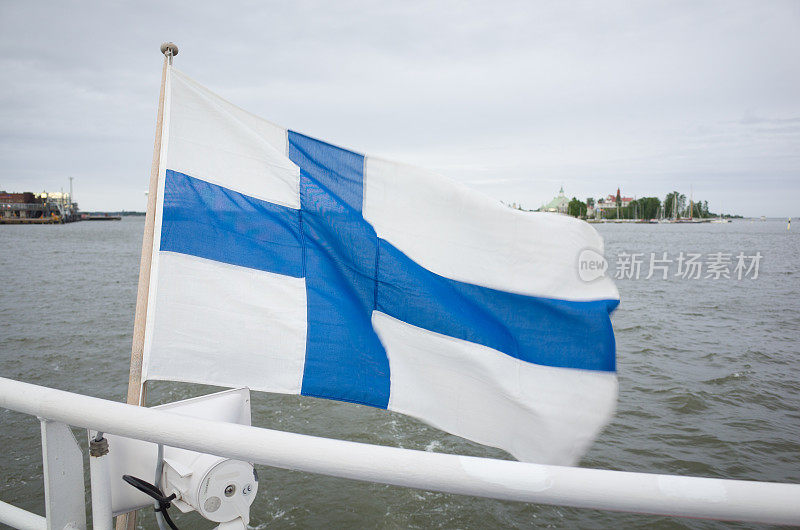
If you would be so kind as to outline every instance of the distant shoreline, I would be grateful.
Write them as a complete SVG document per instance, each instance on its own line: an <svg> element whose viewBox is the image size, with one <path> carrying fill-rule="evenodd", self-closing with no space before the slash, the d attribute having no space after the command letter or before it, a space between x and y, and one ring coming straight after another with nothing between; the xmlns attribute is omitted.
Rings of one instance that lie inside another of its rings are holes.
<svg viewBox="0 0 800 530"><path fill-rule="evenodd" d="M127 216L145 216L146 212L132 211L126 211L80 211L81 214L90 215L110 215L126 217Z"/></svg>

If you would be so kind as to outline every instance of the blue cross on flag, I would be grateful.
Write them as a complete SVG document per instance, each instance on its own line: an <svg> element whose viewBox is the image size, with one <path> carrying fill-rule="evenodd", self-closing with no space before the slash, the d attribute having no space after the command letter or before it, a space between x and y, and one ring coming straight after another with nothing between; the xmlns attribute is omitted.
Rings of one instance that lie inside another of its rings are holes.
<svg viewBox="0 0 800 530"><path fill-rule="evenodd" d="M166 80L164 124L142 380L173 380L327 398L385 408L413 416L447 432L508 451L520 460L573 465L613 413L617 392L614 337L609 316L620 300L612 281L604 277L585 283L578 275L578 255L588 248L602 254L602 240L589 224L561 215L519 212L429 171L353 152L277 126L237 108L171 67Z"/></svg>

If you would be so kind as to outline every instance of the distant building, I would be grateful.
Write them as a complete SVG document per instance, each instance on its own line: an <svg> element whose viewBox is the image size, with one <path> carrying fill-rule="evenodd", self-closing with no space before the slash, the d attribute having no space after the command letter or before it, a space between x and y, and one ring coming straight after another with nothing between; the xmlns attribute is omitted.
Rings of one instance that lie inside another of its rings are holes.
<svg viewBox="0 0 800 530"><path fill-rule="evenodd" d="M618 188L617 194L611 194L604 198L598 199L595 208L598 213L598 216L602 216L603 212L611 210L615 211L617 207L617 202L616 198L620 191ZM620 195L620 202L619 207L621 209L629 206L634 199L631 197L625 197Z"/></svg>
<svg viewBox="0 0 800 530"><path fill-rule="evenodd" d="M564 195L563 185L560 190L558 195L548 203L542 206L538 211L545 212L555 212L560 213L567 214L568 210L568 205L570 200Z"/></svg>
<svg viewBox="0 0 800 530"><path fill-rule="evenodd" d="M46 224L72 222L78 220L78 205L72 199L69 193L58 192L52 193L43 192L39 193L26 192L20 193L10 193L0 190L0 224Z"/></svg>

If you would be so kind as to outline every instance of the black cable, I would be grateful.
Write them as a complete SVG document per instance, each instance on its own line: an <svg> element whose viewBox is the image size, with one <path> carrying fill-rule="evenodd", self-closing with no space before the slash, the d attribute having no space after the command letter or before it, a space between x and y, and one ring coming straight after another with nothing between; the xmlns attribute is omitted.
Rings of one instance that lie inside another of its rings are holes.
<svg viewBox="0 0 800 530"><path fill-rule="evenodd" d="M171 519L166 509L162 509L164 510L160 510L165 520L172 530L179 530Z"/></svg>
<svg viewBox="0 0 800 530"><path fill-rule="evenodd" d="M171 519L167 510L171 505L171 501L177 497L174 493L168 497L164 496L163 492L155 486L137 477L127 475L123 475L123 480L147 495L151 497L158 503L158 507L153 510L159 512L163 515L164 519L172 530L179 530Z"/></svg>

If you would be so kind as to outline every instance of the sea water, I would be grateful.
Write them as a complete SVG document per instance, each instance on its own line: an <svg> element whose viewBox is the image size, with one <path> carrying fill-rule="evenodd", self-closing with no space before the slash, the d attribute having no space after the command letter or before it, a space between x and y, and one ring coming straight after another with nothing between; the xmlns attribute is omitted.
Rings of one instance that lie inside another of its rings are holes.
<svg viewBox="0 0 800 530"><path fill-rule="evenodd" d="M729 224L594 224L604 237L610 276L616 275L622 301L614 316L620 393L616 415L582 460L581 466L632 471L800 483L800 230L786 231L786 222L739 220ZM126 218L119 222L84 222L58 226L0 226L0 376L119 401L125 399L143 224L143 218ZM732 524L515 503L365 483L259 466L259 493L251 513L251 525L260 528L481 528L504 527L666 527L715 528ZM253 393L254 425L315 435L422 450L502 458L508 455L446 434L407 417L367 407L303 397ZM37 419L0 408L0 500L43 514L43 492L39 425ZM147 392L150 404L172 401L216 390L195 385L154 382ZM677 260L695 254L704 267L699 279L679 273ZM757 278L752 270L739 280L734 272L739 253L746 257L760 255ZM729 278L708 276L707 267L717 253L729 255ZM172 509L180 528L214 528L195 514L180 515ZM140 527L155 527L150 509L141 511ZM668 271L656 268L648 280L653 257ZM85 431L75 430L85 447ZM639 262L638 276L631 264Z"/></svg>

